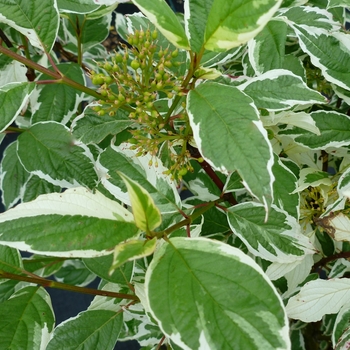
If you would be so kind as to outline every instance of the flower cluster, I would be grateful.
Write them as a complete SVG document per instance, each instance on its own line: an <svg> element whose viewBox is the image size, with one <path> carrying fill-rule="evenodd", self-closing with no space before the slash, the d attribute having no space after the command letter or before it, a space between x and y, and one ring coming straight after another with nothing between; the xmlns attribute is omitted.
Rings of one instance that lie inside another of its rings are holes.
<svg viewBox="0 0 350 350"><path fill-rule="evenodd" d="M158 31L142 30L137 30L128 37L128 45L122 45L121 50L113 55L110 60L99 64L100 72L90 71L92 84L99 85L99 91L102 97L98 105L92 108L101 116L107 113L111 116L115 116L119 108L129 111L129 118L135 122L133 129L129 130L132 136L130 140L131 148L137 151L138 156L149 153L153 156L157 155L162 144L166 144L173 152L170 152L171 164L169 164L170 174L173 178L180 179L188 170L192 170L189 160L189 155L185 146L190 137L188 119L184 109L184 101L181 108L181 102L184 95L182 84L184 78L175 74L170 70L182 64L176 59L179 53L177 49L172 51L168 48L162 48L157 45ZM171 115L178 103L182 112L174 116ZM175 145L181 144L180 155L173 150ZM166 108L159 107L159 100L165 101Z"/></svg>

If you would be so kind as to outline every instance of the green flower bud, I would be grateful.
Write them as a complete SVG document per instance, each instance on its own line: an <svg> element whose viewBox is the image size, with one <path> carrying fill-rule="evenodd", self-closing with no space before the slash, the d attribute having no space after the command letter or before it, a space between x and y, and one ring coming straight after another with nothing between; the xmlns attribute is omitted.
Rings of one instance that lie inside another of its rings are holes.
<svg viewBox="0 0 350 350"><path fill-rule="evenodd" d="M105 83L107 84L111 84L114 80L111 76L106 76L104 79Z"/></svg>
<svg viewBox="0 0 350 350"><path fill-rule="evenodd" d="M158 34L157 30L154 30L151 35L153 40L156 40L158 36Z"/></svg>
<svg viewBox="0 0 350 350"><path fill-rule="evenodd" d="M116 53L115 58L115 62L117 63L121 63L123 61L123 57L120 53Z"/></svg>
<svg viewBox="0 0 350 350"><path fill-rule="evenodd" d="M104 76L101 74L97 75L96 75L92 77L92 83L95 85L100 85L104 84L105 80L104 81Z"/></svg>
<svg viewBox="0 0 350 350"><path fill-rule="evenodd" d="M186 168L181 168L183 169L180 169L178 173L179 177L182 177L186 175L188 171Z"/></svg>
<svg viewBox="0 0 350 350"><path fill-rule="evenodd" d="M136 60L134 60L130 63L131 69L132 67L135 71L136 70L140 67L140 63Z"/></svg>
<svg viewBox="0 0 350 350"><path fill-rule="evenodd" d="M108 71L112 70L112 65L110 63L106 62L103 67L106 71Z"/></svg>

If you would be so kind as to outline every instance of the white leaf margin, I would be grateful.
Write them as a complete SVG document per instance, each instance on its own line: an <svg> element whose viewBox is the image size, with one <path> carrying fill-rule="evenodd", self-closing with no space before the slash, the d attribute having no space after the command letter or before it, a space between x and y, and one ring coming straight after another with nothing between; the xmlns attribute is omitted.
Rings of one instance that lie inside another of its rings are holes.
<svg viewBox="0 0 350 350"><path fill-rule="evenodd" d="M168 170L159 158L147 154L139 157L136 156L136 151L129 149L133 145L129 143L123 143L118 146L113 145L112 141L111 147L115 152L120 153L126 157L137 166L141 167L145 172L148 182L157 189L157 180L161 179L165 180L173 191L175 199L175 203L179 208L182 206L180 197L175 182L170 180L169 176L163 173ZM124 192L118 187L114 185L108 180L110 176L108 174L109 170L101 164L99 158L96 162L96 167L103 185L115 198L130 206L131 204L130 198L128 192ZM162 211L162 215L167 213ZM152 165L149 164L152 159ZM155 166L157 162L158 166Z"/></svg>
<svg viewBox="0 0 350 350"><path fill-rule="evenodd" d="M338 313L341 308L348 303L350 296L350 279L341 278L336 278L334 279L324 280L320 279L308 282L303 286L298 294L290 298L286 307L288 317L295 319L298 319L304 322L316 322L322 319L323 316L327 314L333 314Z"/></svg>
<svg viewBox="0 0 350 350"><path fill-rule="evenodd" d="M17 110L13 116L9 121L0 131L1 132L5 130L8 126L10 126L20 113L22 110L26 105L30 97L33 92L35 87L33 83L25 82L12 82L0 87L0 93L6 93L10 91L10 90L19 86L24 86L24 90L22 91L22 100Z"/></svg>
<svg viewBox="0 0 350 350"><path fill-rule="evenodd" d="M285 307L275 287L259 265L251 258L239 249L222 242L203 237L191 238L175 237L177 238L170 238L170 240L177 249L180 248L199 250L203 252L214 253L218 253L222 256L225 256L237 260L241 263L249 266L260 274L269 286L276 296L281 302L281 308L283 311ZM151 309L149 299L149 284L154 269L157 265L162 256L162 250L165 249L165 243L155 254L155 256L148 268L145 277L145 293L146 299L144 302L150 313L155 320L157 320L159 326L165 335L161 321L156 316ZM289 349L290 347L289 326L288 319L284 311L284 319L285 326L280 330L279 334ZM168 336L177 344L181 344L182 348L188 350L192 350L181 341L181 334L175 332ZM207 345L206 340L202 332L200 340L201 345L200 349L205 350L209 348L205 347ZM192 243L189 247L186 243L189 242L199 242L196 247ZM208 243L204 248L203 244L204 242Z"/></svg>
<svg viewBox="0 0 350 350"><path fill-rule="evenodd" d="M267 80L274 80L278 79L283 76L288 76L294 78L297 84L294 85L306 90L310 92L319 94L319 96L323 98L324 103L327 102L326 98L316 91L308 87L301 77L295 74L288 70L284 69L273 69L258 76L250 79L240 85L237 86L238 89L250 96L248 92L245 92L245 89L250 85L255 83L255 82ZM265 108L269 111L278 111L290 108L296 105L308 105L318 103L322 103L321 101L316 99L294 100L282 99L278 98L276 99L272 98L271 101L275 100L282 104L286 107L276 108Z"/></svg>
<svg viewBox="0 0 350 350"><path fill-rule="evenodd" d="M308 168L305 168L300 170L298 183L297 184L297 188L291 193L297 193L302 191L309 187L309 186L316 187L321 185L328 186L328 187L332 186L332 182L329 177L324 177L311 182L306 181L308 175L310 175L314 173L320 173L323 171L316 168L310 168L312 167Z"/></svg>
<svg viewBox="0 0 350 350"><path fill-rule="evenodd" d="M36 175L40 178L43 179L52 184L58 186L62 188L74 188L82 186L76 179L71 179L71 181L64 179L53 178L50 174L44 172L39 169L30 171L28 170L19 157L19 161L20 161L24 169L30 173ZM86 156L89 161L94 165L94 169L97 173L98 170L95 163L94 157L90 149L83 143L79 141L73 140L74 144L72 145L79 147L83 150L82 154ZM71 133L68 127L67 127L62 124L55 121L42 121L44 122L39 122L34 125L43 124L54 123L62 126L70 133ZM17 141L17 152L18 150L19 144Z"/></svg>
<svg viewBox="0 0 350 350"><path fill-rule="evenodd" d="M20 23L17 23L10 19L4 16L0 13L0 22L3 23L7 24L28 38L30 42L33 46L42 50L45 52L47 51L50 52L54 44L54 41L52 42L51 47L48 47L48 50L45 49L41 40L37 33L37 30L34 28L28 28L20 26ZM57 0L53 0L53 6L57 14L57 17L56 34L55 36L56 38L59 30L59 20L60 22L59 12L57 4ZM52 23L50 23L50 27L51 26L55 25Z"/></svg>
<svg viewBox="0 0 350 350"><path fill-rule="evenodd" d="M311 116L311 115L305 112L300 112L284 111L277 113L271 111L268 116L261 116L261 119L265 127L272 126L279 124L285 124L294 126L299 127L306 130L311 132L317 135L321 134L319 129L316 125L315 120Z"/></svg>
<svg viewBox="0 0 350 350"><path fill-rule="evenodd" d="M70 216L77 215L88 216L103 219L115 220L120 219L127 222L133 222L133 214L117 202L106 197L98 191L94 193L83 187L78 187L69 189L62 193L53 193L40 195L34 200L30 202L22 203L0 215L0 223L15 220L21 218L55 214L64 216L65 214Z"/></svg>
<svg viewBox="0 0 350 350"><path fill-rule="evenodd" d="M258 248L256 249L251 246L242 233L237 231L228 218L228 222L231 229L243 242L247 247L250 253L254 255L262 258L269 261L274 262L285 264L289 264L298 261L302 261L307 254L315 254L315 249L307 237L301 233L301 228L299 224L295 218L290 215L285 211L272 204L270 208L274 210L285 215L285 222L291 229L279 232L279 234L286 236L292 237L295 241L295 245L300 249L304 251L304 255L296 255L288 254L280 250L279 248L272 245L275 250L277 255L275 255L268 251L258 242ZM253 202L247 202L236 205L232 208L237 209L247 206L259 207L263 207L263 205L259 203Z"/></svg>
<svg viewBox="0 0 350 350"><path fill-rule="evenodd" d="M337 189L338 193L340 197L345 197L350 198L350 166L341 176L338 182Z"/></svg>

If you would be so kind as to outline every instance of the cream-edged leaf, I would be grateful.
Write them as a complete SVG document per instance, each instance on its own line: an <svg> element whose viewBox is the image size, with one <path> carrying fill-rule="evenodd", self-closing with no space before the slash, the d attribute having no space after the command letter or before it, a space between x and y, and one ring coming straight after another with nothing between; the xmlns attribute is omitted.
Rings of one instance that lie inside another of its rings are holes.
<svg viewBox="0 0 350 350"><path fill-rule="evenodd" d="M327 280L319 279L308 282L303 286L298 294L290 298L286 307L288 316L294 319L298 319L304 322L318 322L325 314L334 314L338 312L343 305L347 304L350 297L350 279L342 279L336 278Z"/></svg>
<svg viewBox="0 0 350 350"><path fill-rule="evenodd" d="M271 18L282 2L279 0L255 1L253 6L249 0L232 1L220 0L214 0L209 13L205 33L205 41L204 45L206 49L214 51L225 51L245 43L259 33Z"/></svg>
<svg viewBox="0 0 350 350"><path fill-rule="evenodd" d="M51 256L76 257L93 257L111 254L116 245L128 239L137 237L138 230L133 220L131 213L118 203L107 198L99 192L94 193L84 188L67 189L64 193L54 193L42 195L33 201L20 204L0 215L0 243L22 250Z"/></svg>
<svg viewBox="0 0 350 350"><path fill-rule="evenodd" d="M156 228L160 225L162 221L160 212L149 193L141 186L136 182L121 172L118 172L119 176L123 179L127 187L135 222L138 228L148 233Z"/></svg>
<svg viewBox="0 0 350 350"><path fill-rule="evenodd" d="M167 39L174 45L179 48L189 50L189 44L184 28L175 14L164 0L131 0L148 18Z"/></svg>

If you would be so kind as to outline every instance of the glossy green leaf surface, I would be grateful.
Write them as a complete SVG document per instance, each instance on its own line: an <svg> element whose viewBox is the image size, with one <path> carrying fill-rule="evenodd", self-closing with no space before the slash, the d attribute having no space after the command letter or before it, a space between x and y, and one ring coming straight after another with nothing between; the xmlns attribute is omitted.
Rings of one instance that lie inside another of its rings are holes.
<svg viewBox="0 0 350 350"><path fill-rule="evenodd" d="M202 0L194 0L190 1L186 1L185 6L185 24L189 39L191 48L194 52L198 52L202 49L204 42L205 31L207 19L212 5L215 0L200 1Z"/></svg>
<svg viewBox="0 0 350 350"><path fill-rule="evenodd" d="M261 74L270 70L283 68L283 66L285 55L285 44L286 40L287 26L285 22L274 20L270 20L259 34L248 42L249 58L256 73Z"/></svg>
<svg viewBox="0 0 350 350"><path fill-rule="evenodd" d="M150 240L129 240L128 242L119 244L115 247L113 259L113 264L109 273L113 273L116 268L122 265L126 262L142 258L148 256L152 254L156 248L157 238L154 238Z"/></svg>
<svg viewBox="0 0 350 350"><path fill-rule="evenodd" d="M61 324L56 328L46 350L55 350L60 348L81 350L86 349L113 349L122 326L122 314L107 310L89 310L81 313L76 317L70 319L66 322Z"/></svg>
<svg viewBox="0 0 350 350"><path fill-rule="evenodd" d="M224 51L245 43L259 33L270 19L282 2L277 0L260 1L256 1L252 7L249 0L242 0L231 2L224 0L214 0L209 13L206 27L205 38L205 48L209 50L218 51Z"/></svg>
<svg viewBox="0 0 350 350"><path fill-rule="evenodd" d="M0 22L5 23L17 30L28 38L32 45L38 48L49 52L53 45L58 31L59 23L59 18L56 0L33 0L29 1L23 0L12 0L14 1L0 0Z"/></svg>
<svg viewBox="0 0 350 350"><path fill-rule="evenodd" d="M238 87L254 100L255 105L259 108L264 108L271 111L277 111L287 109L297 105L308 105L311 103L325 103L326 99L319 93L307 87L307 86L300 77L289 71L277 69L275 70L271 70L255 78L253 78Z"/></svg>
<svg viewBox="0 0 350 350"><path fill-rule="evenodd" d="M120 172L118 173L126 184L127 187L136 226L140 229L146 232L152 231L156 228L161 224L161 214L159 210L156 206L152 198L149 193L142 188L138 183L132 180L124 174Z"/></svg>
<svg viewBox="0 0 350 350"><path fill-rule="evenodd" d="M22 82L24 83L10 83L6 85L0 87L0 112L1 116L0 121L0 131L4 131L16 118L19 114L27 102L34 88L34 84L32 83Z"/></svg>
<svg viewBox="0 0 350 350"><path fill-rule="evenodd" d="M18 158L16 151L16 141L7 147L4 153L0 168L1 176L0 178L2 195L2 202L6 208L10 208L14 205L22 198L25 185L30 175L23 167Z"/></svg>
<svg viewBox="0 0 350 350"><path fill-rule="evenodd" d="M250 97L236 88L216 83L206 83L189 92L187 103L187 108L196 144L203 157L215 168L226 174L237 170L243 180L244 184L249 191L268 207L272 201L272 188L273 176L271 170L273 159L272 150L265 131Z"/></svg>
<svg viewBox="0 0 350 350"><path fill-rule="evenodd" d="M305 132L301 135L296 137L295 141L304 145L312 149L324 149L328 147L335 147L346 146L350 144L350 119L347 115L331 111L317 111L310 114L314 120L316 125L319 129L321 135L316 135L312 133Z"/></svg>
<svg viewBox="0 0 350 350"><path fill-rule="evenodd" d="M45 348L50 338L50 334L53 329L55 320L51 305L51 301L48 293L41 287L28 286L18 291L9 299L0 304L0 314L7 317L0 317L0 332L1 346L5 349L29 349L38 350Z"/></svg>
<svg viewBox="0 0 350 350"><path fill-rule="evenodd" d="M32 124L38 123L38 122L51 120L66 124L77 111L79 103L82 101L83 95L73 88L62 84L47 84L42 86L32 95L36 95L36 99L31 98L33 116L32 114ZM85 85L85 80L82 69L76 64L67 64L63 63L56 66L64 75L82 85ZM46 75L41 75L39 80L48 80L51 78Z"/></svg>
<svg viewBox="0 0 350 350"><path fill-rule="evenodd" d="M230 208L227 214L230 226L234 233L244 242L251 253L262 258L273 262L288 263L303 259L304 255L309 254L313 254L313 247L305 235L301 235L301 229L296 219L285 212L273 206L270 211L267 222L265 222L265 212L263 207L258 204L249 202L240 204Z"/></svg>
<svg viewBox="0 0 350 350"><path fill-rule="evenodd" d="M289 349L288 324L282 302L268 279L254 261L237 249L222 243L202 238L193 239L181 238L175 238L164 244L157 252L146 274L146 294L152 314L158 322L161 329L172 341L183 349L210 349L215 348L232 349L232 343L238 348L261 349ZM181 278L181 284L177 282Z"/></svg>
<svg viewBox="0 0 350 350"><path fill-rule="evenodd" d="M137 236L138 230L132 221L131 214L118 203L107 198L98 192L94 194L83 188L75 188L61 193L56 193L39 196L34 202L23 203L0 215L0 243L27 251L49 255L69 257L92 257L110 254L115 245L127 239Z"/></svg>
<svg viewBox="0 0 350 350"><path fill-rule="evenodd" d="M135 123L128 118L128 113L122 110L118 110L116 116L112 117L107 114L100 116L94 111L90 108L87 108L84 112L84 114L82 114L75 119L73 123L73 135L84 143L86 144L95 143L99 143L109 135L115 135L124 130Z"/></svg>
<svg viewBox="0 0 350 350"><path fill-rule="evenodd" d="M55 185L63 187L71 187L78 184L85 185L91 188L95 186L97 176L92 163L92 157L87 148L75 143L68 129L64 126L56 122L42 122L34 125L23 133L18 137L17 152L21 162L26 170L46 180Z"/></svg>

